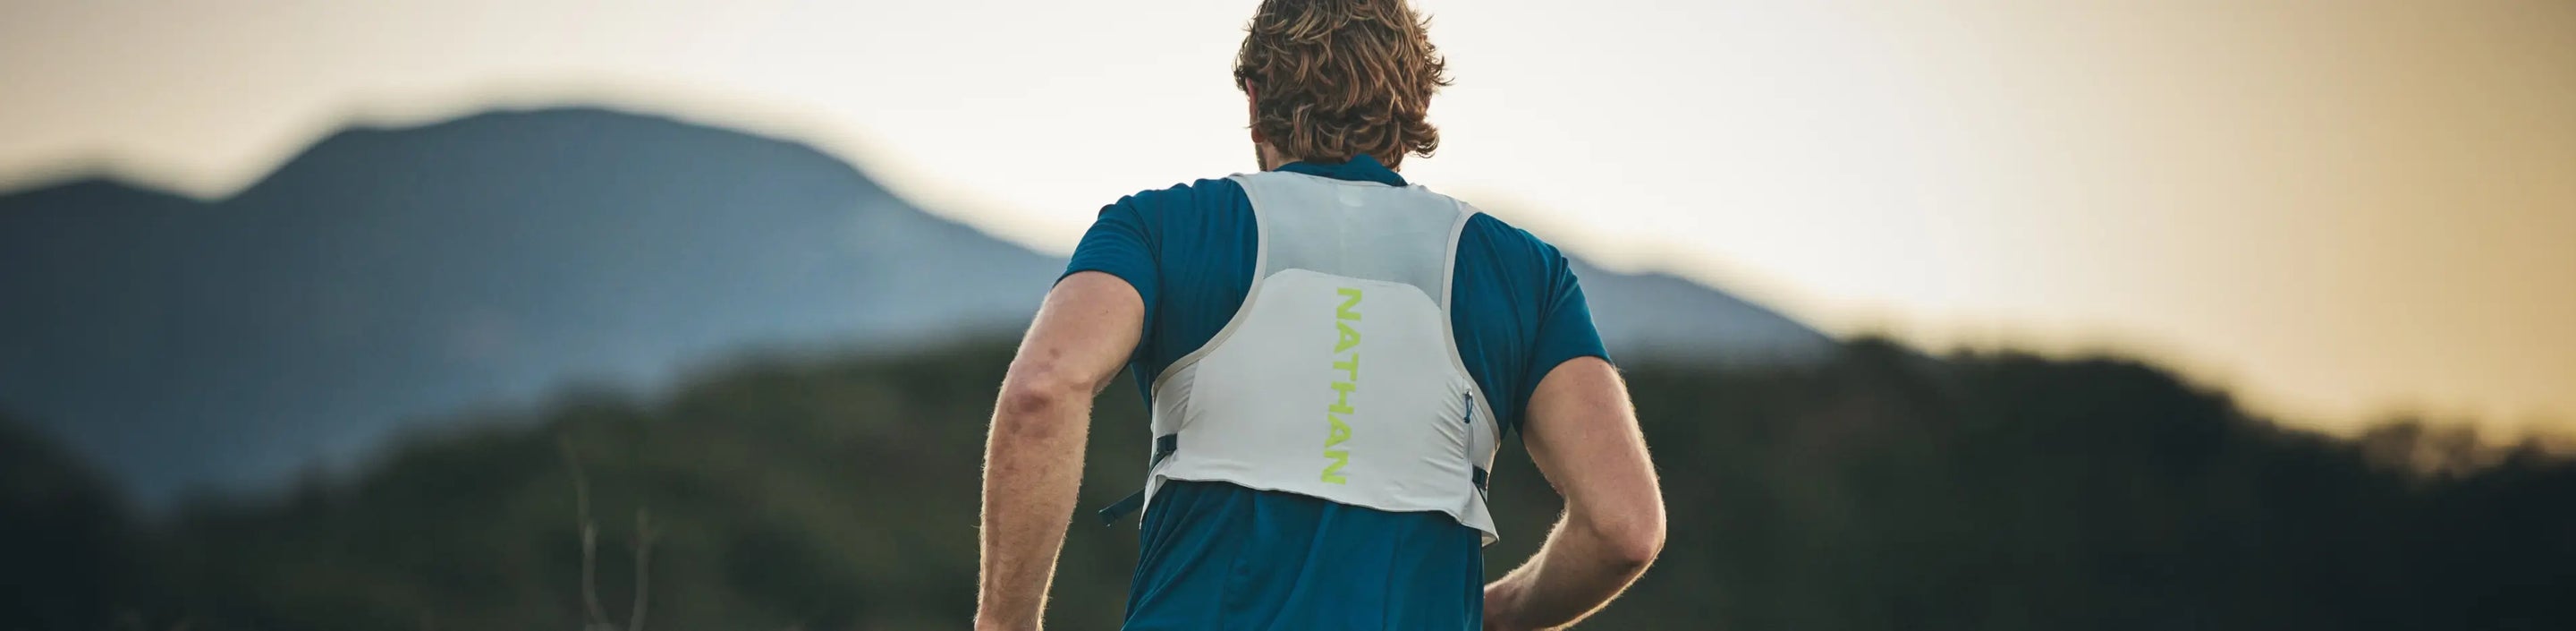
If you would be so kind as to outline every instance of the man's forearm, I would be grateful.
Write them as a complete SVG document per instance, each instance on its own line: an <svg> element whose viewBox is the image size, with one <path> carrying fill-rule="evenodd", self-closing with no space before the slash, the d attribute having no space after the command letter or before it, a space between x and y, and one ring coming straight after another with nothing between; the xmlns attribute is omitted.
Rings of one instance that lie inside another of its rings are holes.
<svg viewBox="0 0 2576 631"><path fill-rule="evenodd" d="M980 630L1037 630L1056 559L1077 497L1090 411L1090 393L1059 392L1014 394L1008 386L1002 402L997 408L987 446L981 538L982 567L976 628Z"/></svg>
<svg viewBox="0 0 2576 631"><path fill-rule="evenodd" d="M1618 538L1569 518L1561 520L1532 559L1486 588L1486 630L1552 629L1575 623L1608 603L1645 571L1660 543L1641 549L1633 542L1623 544Z"/></svg>

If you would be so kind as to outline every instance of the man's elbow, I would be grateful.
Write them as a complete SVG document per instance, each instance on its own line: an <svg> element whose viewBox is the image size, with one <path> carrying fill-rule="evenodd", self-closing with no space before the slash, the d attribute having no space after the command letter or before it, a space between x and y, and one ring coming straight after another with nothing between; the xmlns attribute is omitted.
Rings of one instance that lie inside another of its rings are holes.
<svg viewBox="0 0 2576 631"><path fill-rule="evenodd" d="M1085 400L1093 393L1088 386L1054 368L1040 365L1015 365L1005 379L997 403L997 419L1005 421L1016 419L1046 416L1046 413Z"/></svg>
<svg viewBox="0 0 2576 631"><path fill-rule="evenodd" d="M1662 521L1658 518L1649 524L1629 529L1613 538L1611 549L1616 561L1639 568L1650 565L1662 551L1665 541L1665 529Z"/></svg>
<svg viewBox="0 0 2576 631"><path fill-rule="evenodd" d="M1593 527L1606 560L1626 568L1641 569L1651 564L1662 551L1666 538L1665 517L1660 507L1639 507L1615 518L1602 520Z"/></svg>

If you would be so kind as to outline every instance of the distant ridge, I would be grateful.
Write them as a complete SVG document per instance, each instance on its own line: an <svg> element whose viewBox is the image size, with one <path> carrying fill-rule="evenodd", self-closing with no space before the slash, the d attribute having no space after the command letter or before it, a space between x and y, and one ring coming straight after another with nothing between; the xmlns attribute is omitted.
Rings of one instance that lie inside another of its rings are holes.
<svg viewBox="0 0 2576 631"><path fill-rule="evenodd" d="M0 194L0 407L52 432L151 504L199 486L235 489L267 487L320 460L351 458L392 435L474 403L533 397L573 381L655 388L679 370L753 349L899 350L962 337L1006 334L1024 323L1063 262L916 209L847 164L802 144L621 111L574 108L493 112L408 129L353 128L322 140L234 197L210 203L96 178ZM1820 359L1834 347L1824 335L1737 298L1669 275L1620 275L1580 265L1597 320L1617 353L1746 364Z"/></svg>

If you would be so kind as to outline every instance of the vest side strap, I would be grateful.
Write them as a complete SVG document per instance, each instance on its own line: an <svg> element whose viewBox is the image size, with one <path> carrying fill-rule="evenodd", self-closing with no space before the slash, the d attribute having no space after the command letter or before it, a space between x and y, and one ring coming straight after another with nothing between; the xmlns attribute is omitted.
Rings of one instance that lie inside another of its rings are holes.
<svg viewBox="0 0 2576 631"><path fill-rule="evenodd" d="M1096 512L1104 526L1112 526L1128 515L1136 512L1143 507L1146 497L1141 489ZM1178 450L1177 434L1168 434L1156 437L1149 467L1149 472Z"/></svg>

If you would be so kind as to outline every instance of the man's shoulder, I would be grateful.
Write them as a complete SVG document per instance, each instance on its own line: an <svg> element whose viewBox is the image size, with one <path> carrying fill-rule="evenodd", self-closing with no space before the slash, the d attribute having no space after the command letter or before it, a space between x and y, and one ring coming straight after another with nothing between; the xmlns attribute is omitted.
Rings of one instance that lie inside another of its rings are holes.
<svg viewBox="0 0 2576 631"><path fill-rule="evenodd" d="M1563 255L1555 246L1533 233L1492 215L1467 206L1468 210L1474 213L1461 232L1459 246L1461 256L1480 256L1513 263L1531 264L1543 267L1563 265Z"/></svg>
<svg viewBox="0 0 2576 631"><path fill-rule="evenodd" d="M1229 177L1199 179L1159 189L1146 190L1125 196L1112 204L1112 208L1126 207L1150 219L1162 219L1178 216L1199 216L1210 210L1229 208L1244 204L1244 195L1240 184Z"/></svg>

